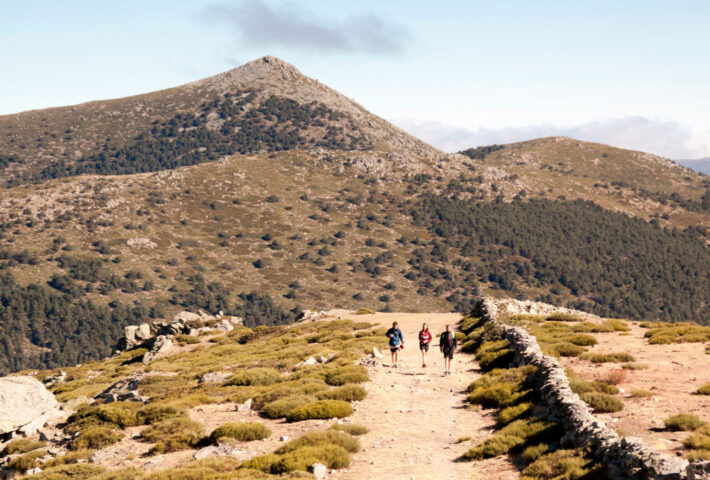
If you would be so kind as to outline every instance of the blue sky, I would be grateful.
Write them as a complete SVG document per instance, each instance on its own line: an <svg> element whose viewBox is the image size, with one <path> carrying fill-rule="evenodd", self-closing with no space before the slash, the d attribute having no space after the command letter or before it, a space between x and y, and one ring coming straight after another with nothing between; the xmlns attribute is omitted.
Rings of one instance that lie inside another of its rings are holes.
<svg viewBox="0 0 710 480"><path fill-rule="evenodd" d="M278 56L379 114L446 150L558 134L649 151L674 158L710 157L710 1L436 1L360 1L356 2L256 0L168 1L3 0L0 4L0 114L135 94L177 85L218 73L266 54Z"/></svg>

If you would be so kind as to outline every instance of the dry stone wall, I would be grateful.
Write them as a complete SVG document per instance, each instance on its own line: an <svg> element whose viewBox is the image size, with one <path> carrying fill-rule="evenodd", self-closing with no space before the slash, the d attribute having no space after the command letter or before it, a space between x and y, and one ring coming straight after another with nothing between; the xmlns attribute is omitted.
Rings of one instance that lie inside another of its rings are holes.
<svg viewBox="0 0 710 480"><path fill-rule="evenodd" d="M565 430L563 442L577 447L590 446L598 459L606 465L612 478L622 480L638 479L661 480L710 480L710 467L707 463L699 462L691 464L686 460L662 454L643 443L642 439L634 437L621 437L593 415L590 407L571 390L565 370L555 358L543 354L534 336L530 335L524 328L506 325L500 312L511 313L510 308L503 308L500 300L487 299L484 301L489 321L501 330L515 352L515 364L520 365L533 365L537 367L542 379L541 394L546 406L549 417L560 422Z"/></svg>

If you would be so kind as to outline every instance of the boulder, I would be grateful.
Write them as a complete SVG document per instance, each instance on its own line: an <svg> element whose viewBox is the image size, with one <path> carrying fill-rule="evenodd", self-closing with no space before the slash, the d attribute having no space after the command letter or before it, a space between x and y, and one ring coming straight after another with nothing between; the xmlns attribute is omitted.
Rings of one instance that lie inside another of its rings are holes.
<svg viewBox="0 0 710 480"><path fill-rule="evenodd" d="M317 365L319 362L314 357L310 357L305 360L297 364L296 367L313 366Z"/></svg>
<svg viewBox="0 0 710 480"><path fill-rule="evenodd" d="M236 408L238 412L246 412L251 411L252 403L252 399L248 399L242 404L238 404Z"/></svg>
<svg viewBox="0 0 710 480"><path fill-rule="evenodd" d="M156 337L154 341L150 351L146 352L143 357L142 362L145 365L147 365L156 359L164 356L168 354L173 348L173 341L171 336L165 335L161 335Z"/></svg>
<svg viewBox="0 0 710 480"><path fill-rule="evenodd" d="M172 322L186 323L200 321L203 319L200 315L190 312L184 311L175 315Z"/></svg>
<svg viewBox="0 0 710 480"><path fill-rule="evenodd" d="M0 378L0 421L0 434L12 432L22 429L26 431L39 429L50 419L60 413L58 403L52 393L48 391L44 385L35 378L30 376L12 376Z"/></svg>
<svg viewBox="0 0 710 480"><path fill-rule="evenodd" d="M373 347L372 350L372 357L375 358L379 359L383 357L383 354L376 348L378 347Z"/></svg>
<svg viewBox="0 0 710 480"><path fill-rule="evenodd" d="M226 332L230 332L234 329L234 325L227 319L222 319L214 328L218 330Z"/></svg>
<svg viewBox="0 0 710 480"><path fill-rule="evenodd" d="M324 465L320 463L315 463L311 465L311 470L314 476L317 480L321 480L324 479L327 473L327 467Z"/></svg>

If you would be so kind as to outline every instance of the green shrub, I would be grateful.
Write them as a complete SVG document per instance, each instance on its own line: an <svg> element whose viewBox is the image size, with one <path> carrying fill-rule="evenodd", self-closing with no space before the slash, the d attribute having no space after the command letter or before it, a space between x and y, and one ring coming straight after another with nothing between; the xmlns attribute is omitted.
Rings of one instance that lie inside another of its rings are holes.
<svg viewBox="0 0 710 480"><path fill-rule="evenodd" d="M358 436L363 435L369 432L369 430L366 426L358 424L335 423L331 427L331 429L344 432L354 436Z"/></svg>
<svg viewBox="0 0 710 480"><path fill-rule="evenodd" d="M42 441L37 441L26 438L21 438L12 441L8 443L0 454L2 456L17 454L23 454L46 446L46 442Z"/></svg>
<svg viewBox="0 0 710 480"><path fill-rule="evenodd" d="M580 398L591 407L592 407L595 413L610 413L619 411L623 409L623 402L617 398L605 393L597 392L586 392L581 394L580 393Z"/></svg>
<svg viewBox="0 0 710 480"><path fill-rule="evenodd" d="M281 455L277 462L271 466L271 473L276 474L281 474L299 470L304 472L315 463L321 463L331 469L338 469L350 467L350 456L346 450L337 445L326 445L322 444L317 446L305 446Z"/></svg>
<svg viewBox="0 0 710 480"><path fill-rule="evenodd" d="M695 450L690 453L686 456L686 459L691 462L710 460L710 449L698 449L700 450ZM710 441L708 444L710 445Z"/></svg>
<svg viewBox="0 0 710 480"><path fill-rule="evenodd" d="M265 405L261 410L261 414L267 418L275 419L278 418L285 418L288 413L295 408L316 401L315 397L307 395L294 395L276 400Z"/></svg>
<svg viewBox="0 0 710 480"><path fill-rule="evenodd" d="M710 450L710 425L705 425L701 426L689 437L682 444L687 448L691 449L704 450Z"/></svg>
<svg viewBox="0 0 710 480"><path fill-rule="evenodd" d="M120 434L110 427L101 425L93 425L95 426L90 426L81 432L79 436L72 441L70 445L72 450L95 449L100 449L117 442L123 437Z"/></svg>
<svg viewBox="0 0 710 480"><path fill-rule="evenodd" d="M679 413L668 418L664 421L666 429L673 431L693 431L706 424L695 415L684 413Z"/></svg>
<svg viewBox="0 0 710 480"><path fill-rule="evenodd" d="M84 429L84 427L92 425L107 425L113 427L123 428L140 424L137 415L138 410L142 405L136 402L115 402L96 406L84 406L68 418L67 425L64 429L68 434L74 434Z"/></svg>
<svg viewBox="0 0 710 480"><path fill-rule="evenodd" d="M277 369L259 367L243 370L235 375L227 381L226 386L260 386L271 385L280 381L281 381L281 377Z"/></svg>
<svg viewBox="0 0 710 480"><path fill-rule="evenodd" d="M614 328L606 323L602 324L598 324L590 322L583 322L578 324L571 326L572 331L580 333L610 333L614 331Z"/></svg>
<svg viewBox="0 0 710 480"><path fill-rule="evenodd" d="M373 310L368 308L359 308L355 313L355 315L369 315L377 313Z"/></svg>
<svg viewBox="0 0 710 480"><path fill-rule="evenodd" d="M534 442L538 443L543 440L555 437L559 432L559 427L556 423L548 422L537 419L526 419L524 420L517 420L507 425L499 431L479 445L467 451L463 457L467 460L480 460L486 458L490 458L516 451L520 449L526 444Z"/></svg>
<svg viewBox="0 0 710 480"><path fill-rule="evenodd" d="M536 445L532 445L525 448L521 454L521 458L524 462L529 464L548 452L550 448L548 444L543 443Z"/></svg>
<svg viewBox="0 0 710 480"><path fill-rule="evenodd" d="M186 411L170 405L160 404L150 404L140 409L137 413L137 419L140 424L145 424L147 425L163 421L170 418L182 417L187 415Z"/></svg>
<svg viewBox="0 0 710 480"><path fill-rule="evenodd" d="M105 468L97 465L89 464L78 464L62 465L46 469L39 473L25 478L33 480L63 480L67 479L76 480L84 480L93 479L107 471ZM107 477L112 479L114 477Z"/></svg>
<svg viewBox="0 0 710 480"><path fill-rule="evenodd" d="M551 345L549 353L554 356L571 357L576 357L584 353L585 349L577 345L575 345L569 342L559 342Z"/></svg>
<svg viewBox="0 0 710 480"><path fill-rule="evenodd" d="M547 316L546 319L547 321L568 322L580 322L584 320L580 317L572 314L559 312L555 312Z"/></svg>
<svg viewBox="0 0 710 480"><path fill-rule="evenodd" d="M581 379L578 375L570 371L567 372L570 387L574 393L580 394L591 392L598 392L613 395L618 394L619 390L616 386L600 381L589 381Z"/></svg>
<svg viewBox="0 0 710 480"><path fill-rule="evenodd" d="M231 422L220 426L213 431L210 435L210 440L216 444L222 438L232 438L244 442L264 439L269 437L272 433L270 429L261 423L255 422Z"/></svg>
<svg viewBox="0 0 710 480"><path fill-rule="evenodd" d="M531 383L537 370L533 365L515 368L505 369L495 369L485 374L468 386L467 391L469 395L467 399L470 403L477 404L487 408L497 408L510 406L531 394Z"/></svg>
<svg viewBox="0 0 710 480"><path fill-rule="evenodd" d="M647 390L641 389L635 389L630 392L630 393L633 398L649 398L653 396L653 392Z"/></svg>
<svg viewBox="0 0 710 480"><path fill-rule="evenodd" d="M631 354L623 352L618 353L611 353L607 354L597 353L590 353L582 355L580 358L587 360L593 363L614 363L635 362L635 358Z"/></svg>
<svg viewBox="0 0 710 480"><path fill-rule="evenodd" d="M327 399L347 401L350 402L363 400L367 395L367 391L361 385L346 384L331 390L323 391L317 394L317 399Z"/></svg>
<svg viewBox="0 0 710 480"><path fill-rule="evenodd" d="M595 345L599 342L593 336L583 333L579 333L566 338L566 341L578 346L590 346Z"/></svg>
<svg viewBox="0 0 710 480"><path fill-rule="evenodd" d="M358 451L360 447L359 441L349 434L334 430L326 430L322 431L316 431L310 432L300 437L290 441L275 451L276 454L283 454L300 448L306 446L331 445L337 445L343 448L347 451L353 453Z"/></svg>
<svg viewBox="0 0 710 480"><path fill-rule="evenodd" d="M48 454L45 450L35 450L24 454L11 460L8 464L9 467L18 471L23 472L39 466L39 459Z"/></svg>
<svg viewBox="0 0 710 480"><path fill-rule="evenodd" d="M359 441L349 434L332 430L311 432L289 442L278 449L274 453L253 458L243 463L240 468L254 469L275 474L280 474L298 470L307 470L312 464L317 462L326 465L329 469L346 468L350 463L349 452L356 452L359 448Z"/></svg>
<svg viewBox="0 0 710 480"><path fill-rule="evenodd" d="M512 349L508 348L511 344L506 340L497 340L499 341L483 342L476 352L476 359L482 370L489 370L497 368L504 368L510 365L514 358L514 353Z"/></svg>
<svg viewBox="0 0 710 480"><path fill-rule="evenodd" d="M527 416L530 412L532 410L533 404L529 402L523 402L518 404L507 407L499 411L496 418L498 425L505 425L524 416Z"/></svg>
<svg viewBox="0 0 710 480"><path fill-rule="evenodd" d="M145 440L157 443L151 450L151 453L165 453L187 449L196 446L204 436L204 431L202 425L186 417L173 417L152 424L141 432L140 436Z"/></svg>
<svg viewBox="0 0 710 480"><path fill-rule="evenodd" d="M604 325L609 327L615 331L620 332L627 332L631 330L625 320L617 319L608 319L603 322L603 326Z"/></svg>
<svg viewBox="0 0 710 480"><path fill-rule="evenodd" d="M707 383L699 387L696 393L698 394L705 395L710 395L710 383Z"/></svg>
<svg viewBox="0 0 710 480"><path fill-rule="evenodd" d="M325 380L328 385L339 386L351 383L361 383L369 381L369 376L366 369L363 366L349 365L334 369L326 374Z"/></svg>
<svg viewBox="0 0 710 480"><path fill-rule="evenodd" d="M522 473L521 479L528 480L536 479L537 480L573 480L585 478L589 478L592 466L590 461L579 455L573 450L558 450L551 453L545 454L539 457L524 469Z"/></svg>
<svg viewBox="0 0 710 480"><path fill-rule="evenodd" d="M196 336L192 336L184 334L179 334L175 336L175 341L181 345L196 344L197 344L201 342L200 338Z"/></svg>
<svg viewBox="0 0 710 480"><path fill-rule="evenodd" d="M315 402L309 403L295 408L288 413L286 417L286 421L293 422L311 419L326 419L347 417L353 413L352 406L346 402L338 400L321 400Z"/></svg>
<svg viewBox="0 0 710 480"><path fill-rule="evenodd" d="M478 317L465 317L459 325L459 330L467 334L477 328L481 327L483 323L482 319Z"/></svg>

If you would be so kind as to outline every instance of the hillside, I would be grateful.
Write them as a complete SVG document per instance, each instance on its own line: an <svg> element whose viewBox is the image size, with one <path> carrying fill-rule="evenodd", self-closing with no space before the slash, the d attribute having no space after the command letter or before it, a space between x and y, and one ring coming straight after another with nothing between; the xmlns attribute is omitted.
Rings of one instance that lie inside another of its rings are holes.
<svg viewBox="0 0 710 480"><path fill-rule="evenodd" d="M710 387L694 367L710 351L701 344L710 340L710 328L690 324L674 325L609 319L541 303L488 298L477 304L477 317L446 313L383 313L335 310L286 326L246 328L236 317L193 315L183 312L171 322L113 357L60 370L33 370L2 381L21 380L54 399L43 417L16 438L0 439L0 466L6 475L27 471L32 480L177 479L268 480L274 478L375 478L385 469L392 478L416 478L425 470L431 478L598 479L642 477L683 478L690 461L707 458L706 400ZM449 375L443 375L438 335L449 325L456 328L459 346ZM385 330L397 321L406 339L395 368L386 349ZM435 336L424 368L415 335L426 322ZM4 426L19 413L14 409L5 416L0 434L14 431ZM36 396L23 410L43 411ZM708 472L710 463L701 461L689 466ZM536 355L548 367L524 361ZM167 348L155 346L170 340Z"/></svg>
<svg viewBox="0 0 710 480"><path fill-rule="evenodd" d="M127 324L169 317L182 309L249 316L251 323L291 323L301 309L372 308L382 311L468 311L479 293L537 299L607 315L645 320L710 322L710 252L708 246L707 178L653 156L565 139L546 139L468 152L469 156L441 154L279 60L267 56L222 75L177 88L141 96L2 117L0 124L17 132L3 137L8 155L24 155L21 162L8 162L3 172L8 184L0 199L0 321L0 373L32 367L57 367L109 356ZM29 146L44 117L48 132L71 129L73 133ZM108 131L113 131L109 147L102 144ZM73 157L61 153L80 148Z"/></svg>

